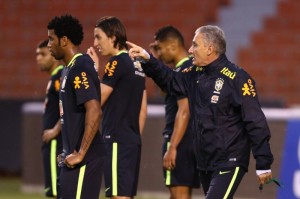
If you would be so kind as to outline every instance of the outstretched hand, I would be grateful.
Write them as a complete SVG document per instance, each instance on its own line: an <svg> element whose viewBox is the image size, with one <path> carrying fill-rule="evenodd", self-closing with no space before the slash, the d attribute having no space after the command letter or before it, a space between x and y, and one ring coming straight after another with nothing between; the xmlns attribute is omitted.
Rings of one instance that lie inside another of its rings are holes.
<svg viewBox="0 0 300 199"><path fill-rule="evenodd" d="M129 54L132 60L138 59L137 58L145 60L145 61L150 59L150 56L148 52L141 47L135 44L128 41L126 41L127 45L130 47Z"/></svg>

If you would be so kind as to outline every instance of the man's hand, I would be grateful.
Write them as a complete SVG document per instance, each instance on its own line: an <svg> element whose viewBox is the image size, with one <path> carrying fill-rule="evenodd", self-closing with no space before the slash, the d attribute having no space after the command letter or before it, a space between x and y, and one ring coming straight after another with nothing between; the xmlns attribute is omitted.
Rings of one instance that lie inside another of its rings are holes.
<svg viewBox="0 0 300 199"><path fill-rule="evenodd" d="M267 173L260 174L258 177L259 185L263 185L272 180L272 173L271 172L267 172Z"/></svg>
<svg viewBox="0 0 300 199"><path fill-rule="evenodd" d="M74 168L75 165L80 163L80 161L81 163L84 157L83 155L74 150L74 152L66 157L64 161L65 165L70 168Z"/></svg>
<svg viewBox="0 0 300 199"><path fill-rule="evenodd" d="M48 129L44 130L42 137L42 139L45 143L49 143L50 140L56 137L59 133L60 132L55 129L53 127L52 129Z"/></svg>
<svg viewBox="0 0 300 199"><path fill-rule="evenodd" d="M174 147L170 147L166 152L163 159L163 167L166 169L170 170L175 168L176 164L177 149Z"/></svg>
<svg viewBox="0 0 300 199"><path fill-rule="evenodd" d="M99 69L99 58L94 48L92 47L91 47L87 49L87 53L91 58L94 62L95 64L95 68L97 72Z"/></svg>
<svg viewBox="0 0 300 199"><path fill-rule="evenodd" d="M130 48L129 52L129 56L130 56L132 60L134 60L138 58L139 59L144 59L142 60L146 61L150 59L150 56L148 52L141 47L136 45L137 44L132 43L128 41L126 41L127 44Z"/></svg>

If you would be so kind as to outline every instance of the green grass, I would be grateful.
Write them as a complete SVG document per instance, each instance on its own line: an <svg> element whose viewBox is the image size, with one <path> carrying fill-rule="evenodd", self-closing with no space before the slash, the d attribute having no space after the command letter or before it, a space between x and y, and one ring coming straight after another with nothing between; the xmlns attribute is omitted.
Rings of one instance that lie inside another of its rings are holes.
<svg viewBox="0 0 300 199"><path fill-rule="evenodd" d="M21 190L21 180L18 178L4 178L0 177L0 199L46 199L46 197L42 194L34 194L22 193ZM157 197L147 196L149 197L137 197L134 199L162 199ZM100 199L105 199L105 197L103 195L103 193L101 193Z"/></svg>

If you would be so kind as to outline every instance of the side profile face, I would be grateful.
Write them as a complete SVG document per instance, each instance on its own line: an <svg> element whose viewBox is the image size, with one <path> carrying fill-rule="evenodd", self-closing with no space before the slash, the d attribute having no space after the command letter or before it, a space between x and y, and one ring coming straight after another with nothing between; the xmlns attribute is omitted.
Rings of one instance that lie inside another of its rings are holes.
<svg viewBox="0 0 300 199"><path fill-rule="evenodd" d="M156 40L155 43L156 49L156 53L158 57L158 59L159 59L165 63L166 64L170 64L172 63L174 59L172 55L172 50L171 43L167 41L164 41L164 42Z"/></svg>
<svg viewBox="0 0 300 199"><path fill-rule="evenodd" d="M48 47L51 54L56 60L60 60L64 58L64 52L61 46L60 40L55 33L53 29L49 30L48 31L48 39L49 37Z"/></svg>
<svg viewBox="0 0 300 199"><path fill-rule="evenodd" d="M114 38L108 37L107 36L105 32L100 28L96 27L94 30L94 47L95 47L99 50L100 54L105 56L106 55L110 55L110 56L114 55L114 53L116 49L114 47Z"/></svg>
<svg viewBox="0 0 300 199"><path fill-rule="evenodd" d="M210 45L205 45L204 37L203 37L202 33L197 33L194 37L192 43L192 45L189 50L189 53L192 54L193 58L193 65L200 66L205 66L210 63L207 60L211 50L212 49L208 46Z"/></svg>
<svg viewBox="0 0 300 199"><path fill-rule="evenodd" d="M41 48L37 48L36 53L36 58L37 64L41 71L45 71L49 72L51 71L53 64L54 66L55 61L54 57L52 57L50 52L48 48L47 47L43 47Z"/></svg>

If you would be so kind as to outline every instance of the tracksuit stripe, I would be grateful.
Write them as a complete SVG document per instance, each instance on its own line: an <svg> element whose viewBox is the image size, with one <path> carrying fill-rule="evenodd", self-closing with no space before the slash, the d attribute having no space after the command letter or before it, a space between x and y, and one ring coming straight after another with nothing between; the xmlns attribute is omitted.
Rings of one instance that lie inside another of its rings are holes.
<svg viewBox="0 0 300 199"><path fill-rule="evenodd" d="M117 174L117 159L118 149L118 145L117 143L113 143L112 160L112 194L113 196L117 196L118 192Z"/></svg>
<svg viewBox="0 0 300 199"><path fill-rule="evenodd" d="M166 183L165 181L166 185L171 185L171 170L166 170ZM170 146L170 142L168 142L167 145L167 150L168 150Z"/></svg>
<svg viewBox="0 0 300 199"><path fill-rule="evenodd" d="M56 139L52 139L51 141L50 148L50 164L51 176L52 192L53 196L57 196L57 168L56 155L57 141Z"/></svg>
<svg viewBox="0 0 300 199"><path fill-rule="evenodd" d="M83 183L84 177L86 166L87 165L83 165L83 167L82 165L79 172L78 183L77 188L76 199L80 199L81 197Z"/></svg>
<svg viewBox="0 0 300 199"><path fill-rule="evenodd" d="M227 199L228 196L233 186L237 176L240 168L238 167L236 167L235 172L230 183L228 188L223 199Z"/></svg>

